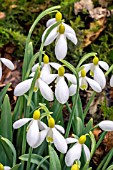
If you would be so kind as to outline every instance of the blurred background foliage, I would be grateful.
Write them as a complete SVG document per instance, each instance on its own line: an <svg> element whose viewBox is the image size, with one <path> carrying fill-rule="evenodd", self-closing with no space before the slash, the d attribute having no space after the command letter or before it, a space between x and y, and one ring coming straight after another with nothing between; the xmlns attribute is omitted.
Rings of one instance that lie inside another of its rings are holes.
<svg viewBox="0 0 113 170"><path fill-rule="evenodd" d="M93 51L98 53L98 56L100 60L102 59L110 64L113 63L113 25L112 27L113 20L113 16L112 14L108 17L103 18L107 21L103 22L102 20L98 22L90 17L88 11L84 10L76 15L75 16L74 9L74 3L80 1L74 0L37 0L0 0L1 7L0 9L1 15L3 12L5 16L0 20L0 49L2 49L6 44L10 43L14 44L15 48L13 56L19 58L19 59L23 58L25 43L26 37L28 33L30 27L38 15L44 10L52 6L61 5L61 11L65 20L67 24L71 25L75 31L78 39L78 43L76 47L69 41L68 49L68 53L66 59L72 63L72 64L76 65L77 62L81 57L85 53ZM32 36L32 40L34 48L34 52L37 52L39 49L41 41L41 37L46 25L46 21L50 18L54 17L54 12L42 19L40 23L36 27ZM54 42L52 45L45 48L46 53L50 56L51 61L55 61L54 53L53 48L54 50ZM95 7L101 6L97 0L92 0ZM107 10L113 9L113 3L108 3Z"/></svg>

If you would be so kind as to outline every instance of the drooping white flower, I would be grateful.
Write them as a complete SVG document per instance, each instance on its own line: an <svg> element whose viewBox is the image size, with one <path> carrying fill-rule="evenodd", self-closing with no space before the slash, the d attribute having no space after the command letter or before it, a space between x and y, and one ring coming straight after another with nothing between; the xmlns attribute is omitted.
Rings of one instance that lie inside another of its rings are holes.
<svg viewBox="0 0 113 170"><path fill-rule="evenodd" d="M48 128L47 127L46 124L39 120L40 118L40 112L41 111L38 110L34 111L33 118L23 118L18 120L13 124L13 128L16 129L17 129L21 127L30 121L30 122L27 128L27 141L29 145L33 148L35 148L39 146L43 141L45 137L44 129Z"/></svg>
<svg viewBox="0 0 113 170"><path fill-rule="evenodd" d="M43 62L41 63L42 69L41 69L43 74L45 75L46 74L50 74L51 72L51 67L53 67L57 69L59 66L60 68L60 64L53 62L49 62L49 57L45 54L43 58ZM39 63L35 64L32 68L32 72L35 72L38 67L39 67ZM42 75L42 77L43 77L43 76Z"/></svg>
<svg viewBox="0 0 113 170"><path fill-rule="evenodd" d="M87 70L83 69L80 71L79 84L79 85L82 90L86 90L88 86L88 82L89 84L93 90L97 92L101 92L102 90L100 86L96 81L92 79L87 77L86 75L86 71Z"/></svg>
<svg viewBox="0 0 113 170"><path fill-rule="evenodd" d="M45 133L43 133L46 138L47 141L51 143L54 143L55 146L58 151L62 153L66 153L67 149L67 144L65 139L60 133L60 131L63 135L65 132L65 131L63 127L59 125L56 125L54 120L51 116L48 120L48 126L50 126L43 131ZM44 141L44 138L43 139Z"/></svg>
<svg viewBox="0 0 113 170"><path fill-rule="evenodd" d="M10 170L12 169L8 166L2 166L4 165L0 163L0 170Z"/></svg>
<svg viewBox="0 0 113 170"><path fill-rule="evenodd" d="M56 80L55 94L57 101L58 99L59 103L63 104L66 103L69 98L69 96L73 96L76 92L76 78L73 74L67 73L65 73L65 71L64 67L60 65L55 65L55 63L53 67L58 70L58 74L53 74L49 76L46 76L45 80L43 80L47 83L49 82L52 77L52 81L53 79L57 79ZM72 83L70 87L68 87L67 82L66 83L65 78ZM73 84L75 84L74 88L73 89Z"/></svg>
<svg viewBox="0 0 113 170"><path fill-rule="evenodd" d="M87 71L91 70L90 71L91 75L95 78L93 79L98 82L102 89L105 88L106 83L106 79L104 74L103 71L98 67L100 66L105 70L107 71L109 68L108 64L107 63L103 61L99 61L98 57L94 57L93 62L94 63L86 64L84 66Z"/></svg>
<svg viewBox="0 0 113 170"><path fill-rule="evenodd" d="M110 79L110 86L113 87L113 74Z"/></svg>
<svg viewBox="0 0 113 170"><path fill-rule="evenodd" d="M49 84L53 81L52 77L51 79L49 79L49 83L48 84L43 80L45 75L46 78L46 73L44 72L40 72L40 69L38 75L36 82L35 83L34 91L37 91L39 88L42 95L46 100L51 101L54 99L53 93L51 89L48 85ZM20 96L24 94L30 89L33 79L34 78L29 78L31 79L28 79L22 82L17 85L14 91L14 95L16 96ZM34 72L29 76L33 77L35 73ZM48 73L48 78L49 78L49 74Z"/></svg>
<svg viewBox="0 0 113 170"><path fill-rule="evenodd" d="M76 35L73 29L68 25L64 23L61 24L53 29L48 36L45 41L44 44L46 46L50 44L56 39L55 52L56 58L59 60L63 59L63 57L64 59L67 53L67 42L66 38L67 38L72 41L75 45L77 44L77 40ZM55 18L49 20L47 23L48 28L45 30L42 36L42 43L44 39L44 37L45 35L48 30L51 26L52 25L56 22L61 20L62 18L62 16L60 12L57 13Z"/></svg>
<svg viewBox="0 0 113 170"><path fill-rule="evenodd" d="M65 161L66 165L70 167L71 166L72 166L75 160L79 160L81 156L82 148L83 147L87 162L90 158L90 151L88 147L84 144L86 140L86 135L82 135L79 139L71 138L67 138L66 140L67 144L74 143L75 143L68 151L66 154L65 159Z"/></svg>
<svg viewBox="0 0 113 170"><path fill-rule="evenodd" d="M105 121L101 121L98 125L103 131L113 131L113 121L107 120L103 120Z"/></svg>
<svg viewBox="0 0 113 170"><path fill-rule="evenodd" d="M2 63L8 67L9 69L14 70L14 64L8 59L4 58L0 58L0 81L2 77Z"/></svg>

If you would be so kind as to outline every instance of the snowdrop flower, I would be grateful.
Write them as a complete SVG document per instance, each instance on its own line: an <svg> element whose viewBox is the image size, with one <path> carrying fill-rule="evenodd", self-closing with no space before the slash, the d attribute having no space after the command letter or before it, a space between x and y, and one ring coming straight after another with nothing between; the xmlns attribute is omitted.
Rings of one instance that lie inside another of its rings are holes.
<svg viewBox="0 0 113 170"><path fill-rule="evenodd" d="M47 128L46 124L39 120L40 118L40 112L39 110L35 110L33 114L33 118L23 118L19 120L18 120L13 124L13 128L16 129L20 128L21 127L30 121L30 122L27 128L27 141L29 145L33 148L35 148L39 146L43 141L45 137L44 132L43 134L44 130L45 129ZM39 131L40 130L42 131Z"/></svg>
<svg viewBox="0 0 113 170"><path fill-rule="evenodd" d="M76 78L73 74L65 73L65 68L63 66L59 65L55 65L55 67L58 71L58 74L52 74L52 78L51 76L47 76L45 79L45 81L47 84L50 80L51 78L52 80L56 78L56 82L55 93L56 98L59 102L59 103L63 104L66 103L69 98L69 96L73 96L76 92L76 88L75 85L73 89L73 84L76 84ZM68 81L69 80L72 84L69 88L65 80L65 79L66 77Z"/></svg>
<svg viewBox="0 0 113 170"><path fill-rule="evenodd" d="M110 86L113 87L113 74L110 79Z"/></svg>
<svg viewBox="0 0 113 170"><path fill-rule="evenodd" d="M12 169L8 166L2 166L4 165L0 163L0 170L10 170Z"/></svg>
<svg viewBox="0 0 113 170"><path fill-rule="evenodd" d="M77 40L76 35L73 29L68 25L64 23L61 24L53 29L48 36L45 41L44 44L46 46L50 44L56 39L55 50L55 54L57 59L60 60L64 58L65 58L65 57L67 53L67 42L66 38L67 38L72 41L75 45L77 44ZM57 13L55 18L49 20L47 23L48 28L45 30L42 36L42 43L44 39L44 37L45 35L48 30L51 26L52 25L56 22L61 20L62 18L62 14L59 12Z"/></svg>
<svg viewBox="0 0 113 170"><path fill-rule="evenodd" d="M79 139L71 138L67 138L66 140L67 144L74 143L75 143L68 151L65 157L65 161L66 165L70 167L71 166L72 166L75 160L79 160L81 156L82 148L82 147L84 148L84 152L86 156L87 162L90 158L90 151L88 147L84 144L86 140L86 135L82 135Z"/></svg>
<svg viewBox="0 0 113 170"><path fill-rule="evenodd" d="M98 125L103 131L113 131L113 121L107 120L103 120L105 121L101 121Z"/></svg>
<svg viewBox="0 0 113 170"><path fill-rule="evenodd" d="M96 81L92 79L87 77L86 74L86 70L84 69L82 69L80 73L79 84L81 85L79 85L82 90L86 90L88 86L88 82L89 84L93 90L97 92L101 92L102 90L100 86Z"/></svg>
<svg viewBox="0 0 113 170"><path fill-rule="evenodd" d="M0 58L0 81L2 77L2 63L8 67L9 69L14 70L14 66L12 62L8 59L4 58Z"/></svg>
<svg viewBox="0 0 113 170"><path fill-rule="evenodd" d="M46 74L50 74L51 72L51 67L58 68L56 67L60 67L60 64L53 62L49 62L49 57L45 54L43 58L43 62L41 63L42 67L42 73ZM32 72L35 72L39 65L39 63L35 64L32 68Z"/></svg>
<svg viewBox="0 0 113 170"><path fill-rule="evenodd" d="M48 85L47 83L45 83L43 79L44 79L44 75L46 78L46 75L42 72L41 72L39 68L38 76L37 79L35 83L34 91L35 91L36 93L39 88L42 95L46 100L51 101L52 101L54 97L53 98L53 93L51 89ZM33 78L29 78L31 79L28 79L22 82L17 85L14 91L14 95L16 96L20 96L24 94L30 89L32 82ZM30 76L33 77L35 73L34 71ZM52 81L52 79L49 79L49 82L50 84ZM48 77L49 78L49 74Z"/></svg>
<svg viewBox="0 0 113 170"><path fill-rule="evenodd" d="M65 133L64 128L62 126L58 125L55 124L55 121L51 116L48 120L48 126L50 126L43 131L46 138L47 142L54 143L55 146L58 151L62 153L66 153L67 149L67 144L65 139L60 133L60 131L63 135Z"/></svg>
<svg viewBox="0 0 113 170"><path fill-rule="evenodd" d="M87 71L91 70L90 71L91 75L95 78L93 79L98 82L102 89L104 88L106 84L106 80L105 76L103 72L99 67L100 66L105 70L107 71L109 68L108 64L107 63L103 61L99 61L98 57L94 57L93 62L94 63L86 64L84 66Z"/></svg>

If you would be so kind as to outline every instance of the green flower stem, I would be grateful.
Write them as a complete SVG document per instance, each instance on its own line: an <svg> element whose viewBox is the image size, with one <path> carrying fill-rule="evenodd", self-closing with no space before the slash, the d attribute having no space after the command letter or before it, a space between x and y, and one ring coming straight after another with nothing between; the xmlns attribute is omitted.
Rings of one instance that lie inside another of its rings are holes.
<svg viewBox="0 0 113 170"><path fill-rule="evenodd" d="M97 142L95 150L97 149L103 140L105 136L107 133L105 130L101 135L99 141Z"/></svg>
<svg viewBox="0 0 113 170"><path fill-rule="evenodd" d="M76 104L78 99L79 91L79 81L78 74L76 74L77 82L77 89L73 103L72 111L70 115L67 127L65 137L67 138L69 135L70 130L72 123L72 119L73 121L74 114L76 114Z"/></svg>
<svg viewBox="0 0 113 170"><path fill-rule="evenodd" d="M88 53L83 56L79 62L76 68L79 69L79 68L83 63L85 61L90 57L95 56L98 54L94 52L90 52L92 53Z"/></svg>
<svg viewBox="0 0 113 170"><path fill-rule="evenodd" d="M107 159L103 166L102 170L106 170L109 163L113 156L113 147L108 157L107 158Z"/></svg>
<svg viewBox="0 0 113 170"><path fill-rule="evenodd" d="M41 160L36 169L37 170L39 170L40 166L49 158L51 157L49 156L45 156L42 160L42 162Z"/></svg>
<svg viewBox="0 0 113 170"><path fill-rule="evenodd" d="M29 155L27 163L27 167L26 170L30 170L30 166L32 153L33 149L31 146L29 149Z"/></svg>
<svg viewBox="0 0 113 170"><path fill-rule="evenodd" d="M99 165L96 170L105 170L107 169L102 169L105 167L107 162L108 165L108 161L110 157L110 160L113 155L113 147L109 152L108 154L107 152L107 154L103 159ZM104 165L105 165L105 166L104 167ZM103 167L103 168L102 168L102 167Z"/></svg>
<svg viewBox="0 0 113 170"><path fill-rule="evenodd" d="M63 115L61 115L62 113L61 112L63 108L63 105L61 103L57 111L57 113L55 117L56 122L58 122L59 121L61 116Z"/></svg>
<svg viewBox="0 0 113 170"><path fill-rule="evenodd" d="M69 112L71 114L72 111L70 107L68 102L66 102L66 105Z"/></svg>
<svg viewBox="0 0 113 170"><path fill-rule="evenodd" d="M25 78L25 76L28 66L29 63L28 62L27 51L28 53L28 45L30 41L32 33L38 22L46 15L54 11L55 10L60 8L60 6L54 6L56 7L52 7L42 12L36 19L32 25L29 31L26 41L25 52L23 65L23 69L22 80L26 79Z"/></svg>
<svg viewBox="0 0 113 170"><path fill-rule="evenodd" d="M85 118L88 111L93 100L96 94L96 92L93 92L93 93L88 102L84 111L84 118Z"/></svg>
<svg viewBox="0 0 113 170"><path fill-rule="evenodd" d="M108 75L113 69L113 63L105 74L105 76L109 76Z"/></svg>

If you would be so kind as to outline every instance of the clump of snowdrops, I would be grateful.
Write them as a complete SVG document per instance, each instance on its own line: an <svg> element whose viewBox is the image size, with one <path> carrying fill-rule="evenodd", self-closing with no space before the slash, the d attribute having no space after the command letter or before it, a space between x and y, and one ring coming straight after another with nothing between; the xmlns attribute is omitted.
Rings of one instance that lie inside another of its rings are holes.
<svg viewBox="0 0 113 170"><path fill-rule="evenodd" d="M1 114L0 127L0 170L26 170L36 170L40 169L49 170L91 170L91 160L96 150L104 138L107 132L113 130L113 121L107 120L102 121L94 127L92 117L86 125L84 121L92 101L97 93L101 93L106 85L106 76L113 70L113 65L109 68L108 64L103 61L99 61L99 57L97 53L93 52L84 55L80 60L75 69L75 67L64 59L66 56L68 48L68 43L67 39L76 45L78 41L74 30L70 26L66 24L62 17L62 13L57 10L61 7L59 6L55 6L44 11L37 17L30 29L26 42L22 74L22 81L16 87L14 91L14 95L19 97L13 112L11 114L11 108L9 99L6 93L10 85L9 83L0 93ZM37 24L43 16L55 12L55 18L49 19L46 24L47 27L43 33L40 48L38 52L34 54L31 39L32 32ZM83 111L81 100L79 93L80 90L87 90L88 86L94 91L85 109ZM100 163L96 170L109 170L113 168L113 165L110 165L110 161L113 155L113 148L110 151ZM55 41L55 56L59 62L51 62L48 55L46 53L47 46L53 42ZM0 58L0 79L2 76L2 69L1 64L3 63L12 70L15 68L12 62L4 58ZM92 131L97 127L103 130L103 131L97 144ZM62 111L64 107L67 107L69 114L69 119L67 125L64 121ZM90 56L92 59L92 63L84 64ZM110 80L110 86L113 86L113 75ZM72 104L70 108L69 98Z"/></svg>

